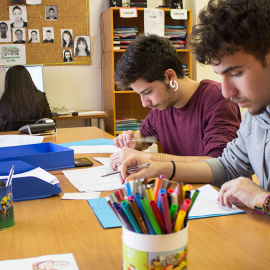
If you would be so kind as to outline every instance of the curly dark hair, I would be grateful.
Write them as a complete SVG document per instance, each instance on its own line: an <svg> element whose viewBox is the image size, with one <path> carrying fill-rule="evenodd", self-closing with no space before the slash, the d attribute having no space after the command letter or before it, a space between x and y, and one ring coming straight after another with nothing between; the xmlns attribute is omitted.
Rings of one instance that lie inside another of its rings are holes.
<svg viewBox="0 0 270 270"><path fill-rule="evenodd" d="M196 55L196 59L201 63L206 64L219 64L222 57L233 54L242 48L247 54L254 56L265 68L266 64L265 59L270 47L270 0L210 0L208 4L199 14L199 23L192 28L192 33L190 42ZM215 63L212 63L213 59L215 59Z"/></svg>
<svg viewBox="0 0 270 270"><path fill-rule="evenodd" d="M164 74L167 69L173 69L177 75L178 78L183 78L184 74L183 67L176 50L170 41L166 38L151 34L146 36L140 33L136 38L127 48L120 59L117 63L115 70L114 78L117 85L120 89L124 89L128 87L138 79L143 79L148 82L152 82L158 80L163 82L165 78Z"/></svg>

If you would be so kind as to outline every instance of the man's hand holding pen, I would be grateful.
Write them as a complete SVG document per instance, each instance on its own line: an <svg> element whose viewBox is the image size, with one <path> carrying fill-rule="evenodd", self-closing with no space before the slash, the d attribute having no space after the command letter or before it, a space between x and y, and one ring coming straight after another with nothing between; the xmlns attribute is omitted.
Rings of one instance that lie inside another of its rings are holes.
<svg viewBox="0 0 270 270"><path fill-rule="evenodd" d="M124 131L112 140L117 148L121 148L126 147L134 149L136 145L136 142L131 140L133 137L134 139L134 135L133 131L129 130L128 131Z"/></svg>

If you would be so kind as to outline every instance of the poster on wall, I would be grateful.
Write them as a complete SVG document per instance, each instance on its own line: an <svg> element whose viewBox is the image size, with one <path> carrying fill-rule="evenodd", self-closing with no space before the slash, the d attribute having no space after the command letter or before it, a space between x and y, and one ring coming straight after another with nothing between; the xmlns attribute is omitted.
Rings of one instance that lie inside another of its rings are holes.
<svg viewBox="0 0 270 270"><path fill-rule="evenodd" d="M23 44L7 44L3 45L0 45L0 65L24 65L26 64L26 60L25 45Z"/></svg>

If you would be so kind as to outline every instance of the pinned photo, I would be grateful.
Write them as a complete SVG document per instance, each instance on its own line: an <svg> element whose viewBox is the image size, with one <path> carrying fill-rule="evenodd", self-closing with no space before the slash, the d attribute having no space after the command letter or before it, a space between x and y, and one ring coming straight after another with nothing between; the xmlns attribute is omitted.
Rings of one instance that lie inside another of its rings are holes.
<svg viewBox="0 0 270 270"><path fill-rule="evenodd" d="M62 29L61 32L61 41L62 47L74 47L73 39L72 30L73 29Z"/></svg>
<svg viewBox="0 0 270 270"><path fill-rule="evenodd" d="M72 51L73 50L66 49L68 50L63 50L63 61L64 63L69 62L73 62Z"/></svg>
<svg viewBox="0 0 270 270"><path fill-rule="evenodd" d="M13 44L24 44L25 42L25 28L13 28Z"/></svg>
<svg viewBox="0 0 270 270"><path fill-rule="evenodd" d="M28 42L31 43L40 43L40 38L39 29L29 29L28 32L28 38L29 38Z"/></svg>
<svg viewBox="0 0 270 270"><path fill-rule="evenodd" d="M11 42L11 34L10 21L0 21L0 42Z"/></svg>
<svg viewBox="0 0 270 270"><path fill-rule="evenodd" d="M9 6L9 13L11 24L10 24L12 28L15 27L27 27L27 17L26 6Z"/></svg>
<svg viewBox="0 0 270 270"><path fill-rule="evenodd" d="M77 56L90 56L90 36L76 36L75 38L75 42L74 55Z"/></svg>
<svg viewBox="0 0 270 270"><path fill-rule="evenodd" d="M46 20L57 20L57 6L45 6L45 16Z"/></svg>
<svg viewBox="0 0 270 270"><path fill-rule="evenodd" d="M43 27L43 43L54 43L54 28L52 27Z"/></svg>

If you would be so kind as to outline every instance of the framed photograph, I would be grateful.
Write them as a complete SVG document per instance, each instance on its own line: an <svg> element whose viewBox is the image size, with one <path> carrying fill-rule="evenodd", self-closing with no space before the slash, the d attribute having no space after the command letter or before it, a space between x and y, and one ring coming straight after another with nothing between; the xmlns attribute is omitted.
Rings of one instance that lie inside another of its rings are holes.
<svg viewBox="0 0 270 270"><path fill-rule="evenodd" d="M0 42L11 42L11 32L10 21L0 21Z"/></svg>
<svg viewBox="0 0 270 270"><path fill-rule="evenodd" d="M27 27L27 17L26 6L9 6L9 13L11 24L9 25L13 28L14 27Z"/></svg>
<svg viewBox="0 0 270 270"><path fill-rule="evenodd" d="M53 21L57 20L57 6L53 5L55 6L45 6L45 16L46 20Z"/></svg>
<svg viewBox="0 0 270 270"><path fill-rule="evenodd" d="M170 6L168 6L172 9L183 9L183 0L170 0L172 1L168 1L170 2Z"/></svg>

